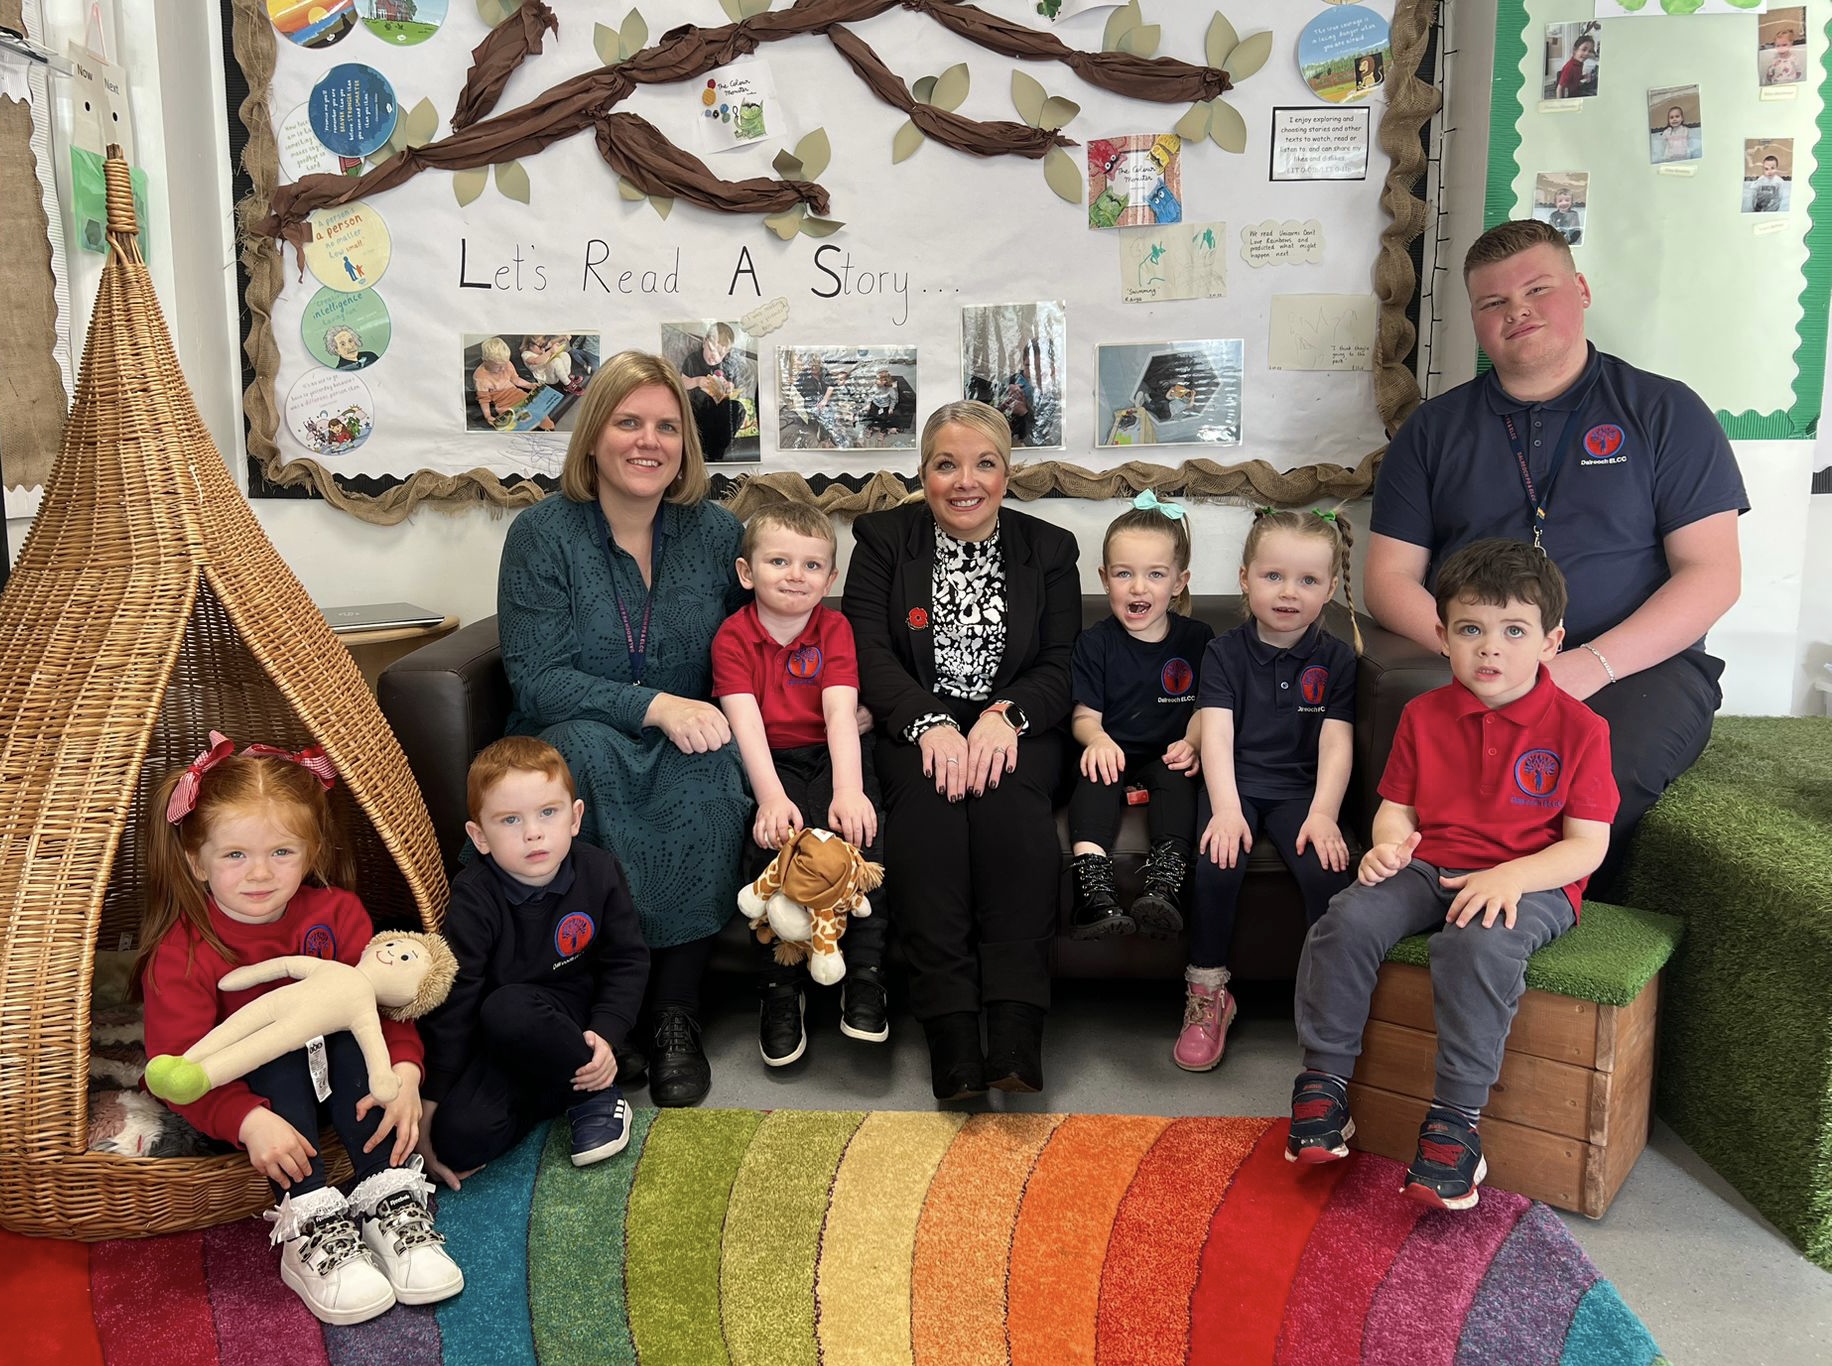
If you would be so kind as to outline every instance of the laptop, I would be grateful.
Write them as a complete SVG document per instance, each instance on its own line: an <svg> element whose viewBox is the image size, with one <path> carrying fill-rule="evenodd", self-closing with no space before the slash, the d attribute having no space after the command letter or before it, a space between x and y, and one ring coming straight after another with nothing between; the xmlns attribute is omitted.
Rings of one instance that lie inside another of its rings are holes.
<svg viewBox="0 0 1832 1366"><path fill-rule="evenodd" d="M445 614L405 602L326 607L322 609L334 632L341 633L375 630L436 626L445 621Z"/></svg>

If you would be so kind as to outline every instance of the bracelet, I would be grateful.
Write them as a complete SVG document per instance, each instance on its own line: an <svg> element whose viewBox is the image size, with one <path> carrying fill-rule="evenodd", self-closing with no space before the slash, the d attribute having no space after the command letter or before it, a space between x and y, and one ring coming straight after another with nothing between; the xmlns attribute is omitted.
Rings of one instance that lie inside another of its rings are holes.
<svg viewBox="0 0 1832 1366"><path fill-rule="evenodd" d="M1608 660L1600 650L1590 643L1585 643L1579 647L1591 653L1600 662L1606 673L1609 684L1615 684L1618 680L1616 673Z"/></svg>
<svg viewBox="0 0 1832 1366"><path fill-rule="evenodd" d="M959 725L953 716L943 713L929 713L917 718L905 729L905 737L908 742L916 743L925 732L937 726L946 726L959 732Z"/></svg>

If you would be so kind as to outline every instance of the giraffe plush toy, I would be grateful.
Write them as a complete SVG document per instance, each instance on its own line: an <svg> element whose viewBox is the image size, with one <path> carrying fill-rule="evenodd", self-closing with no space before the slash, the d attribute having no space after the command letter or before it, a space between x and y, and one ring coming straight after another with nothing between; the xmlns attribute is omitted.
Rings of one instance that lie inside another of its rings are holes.
<svg viewBox="0 0 1832 1366"><path fill-rule="evenodd" d="M761 943L775 943L775 959L786 966L808 960L810 976L817 983L828 986L842 979L846 967L838 945L849 915L870 915L866 893L881 885L883 866L868 861L846 840L825 830L809 828L798 833L782 846L776 859L753 884L740 890L737 901Z"/></svg>

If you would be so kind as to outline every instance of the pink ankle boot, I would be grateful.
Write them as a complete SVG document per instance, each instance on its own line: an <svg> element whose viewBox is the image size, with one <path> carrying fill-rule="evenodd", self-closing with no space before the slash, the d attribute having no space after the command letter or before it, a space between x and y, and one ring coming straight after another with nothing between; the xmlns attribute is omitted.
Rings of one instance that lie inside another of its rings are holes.
<svg viewBox="0 0 1832 1366"><path fill-rule="evenodd" d="M1186 999L1182 1028L1173 1051L1173 1061L1187 1071L1207 1071L1217 1067L1223 1056L1227 1031L1236 1012L1236 1003L1226 987L1227 969L1188 968L1186 972Z"/></svg>

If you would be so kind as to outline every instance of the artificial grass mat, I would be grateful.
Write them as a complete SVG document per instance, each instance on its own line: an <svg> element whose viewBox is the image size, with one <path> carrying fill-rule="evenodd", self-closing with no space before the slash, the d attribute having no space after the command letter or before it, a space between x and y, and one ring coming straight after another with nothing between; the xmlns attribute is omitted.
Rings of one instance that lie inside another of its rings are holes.
<svg viewBox="0 0 1832 1366"><path fill-rule="evenodd" d="M1669 960L1682 936L1684 924L1674 916L1585 900L1578 925L1530 957L1526 974L1527 988L1608 1005L1628 1006ZM1432 934L1420 934L1403 939L1387 954L1387 961L1427 968Z"/></svg>
<svg viewBox="0 0 1832 1366"><path fill-rule="evenodd" d="M1723 717L1700 761L1674 784L1640 825L1626 868L1626 900L1683 918L1687 931L1664 983L1656 1108L1684 1140L1819 1265L1832 1271L1832 1011L1828 1010L1827 984L1832 981L1832 719Z"/></svg>

